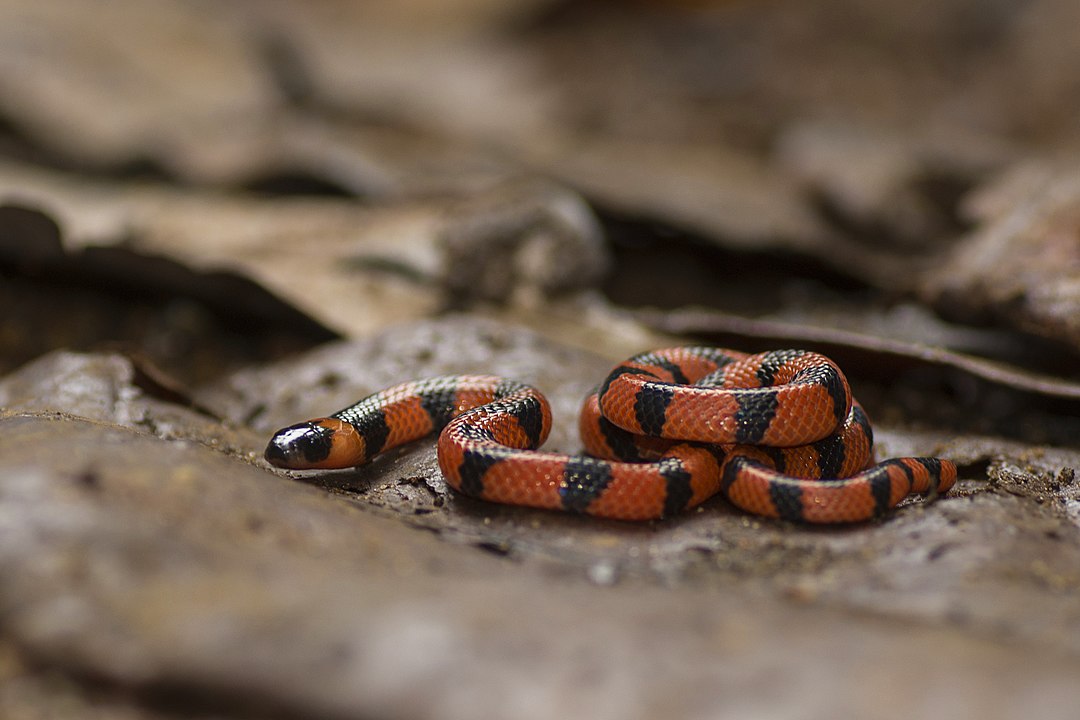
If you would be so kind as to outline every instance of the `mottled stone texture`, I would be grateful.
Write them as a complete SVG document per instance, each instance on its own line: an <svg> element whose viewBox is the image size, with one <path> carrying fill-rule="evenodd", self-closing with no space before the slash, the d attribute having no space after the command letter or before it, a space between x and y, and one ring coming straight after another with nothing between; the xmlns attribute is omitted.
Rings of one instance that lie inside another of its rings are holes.
<svg viewBox="0 0 1080 720"><path fill-rule="evenodd" d="M434 374L470 368L533 381L550 394L556 410L557 445L571 450L574 406L608 361L506 325L460 317L398 328L365 341L339 344L205 388L201 400L234 419L255 418L227 444L206 429L205 418L154 399L132 384L124 360L107 356L57 356L29 366L0 385L11 407L0 420L0 632L15 649L1 676L0 708L50 707L40 667L107 687L112 706L137 717L152 717L158 708L223 715L276 712L324 717L555 718L744 717L764 714L902 717L963 705L989 716L1067 717L1079 698L1080 616L1072 599L1080 583L1075 483L1060 468L1080 461L1068 452L994 462L988 480L969 469L956 492L932 505L909 504L879 524L836 530L806 529L748 518L717 500L692 513L653 525L611 522L496 506L456 496L440 480L430 442L421 442L357 471L293 474L271 471L258 456L270 428L281 421L343 405L364 390L413 370ZM950 448L882 428L887 447L953 453L976 469L996 446L957 439ZM92 716L102 708L75 687L66 703Z"/></svg>

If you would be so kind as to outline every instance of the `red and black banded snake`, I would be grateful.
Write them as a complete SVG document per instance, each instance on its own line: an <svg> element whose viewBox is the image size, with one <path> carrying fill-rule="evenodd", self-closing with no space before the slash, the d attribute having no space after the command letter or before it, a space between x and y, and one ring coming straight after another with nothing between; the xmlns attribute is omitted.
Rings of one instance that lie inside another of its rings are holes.
<svg viewBox="0 0 1080 720"><path fill-rule="evenodd" d="M551 429L551 412L546 398L531 386L489 375L446 376L403 383L375 394L335 414L284 428L273 436L264 455L276 467L295 469L345 468L366 463L379 453L439 431L438 462L448 484L463 494L491 501L629 520L661 519L697 505L719 492L740 509L763 516L813 523L861 522L883 514L912 493L942 494L956 482L956 467L951 461L928 457L892 459L873 465L872 430L864 410L852 399L847 380L832 360L811 351L787 350L748 355L718 348L678 347L638 355L617 366L583 406L579 425L586 456L538 451Z"/></svg>

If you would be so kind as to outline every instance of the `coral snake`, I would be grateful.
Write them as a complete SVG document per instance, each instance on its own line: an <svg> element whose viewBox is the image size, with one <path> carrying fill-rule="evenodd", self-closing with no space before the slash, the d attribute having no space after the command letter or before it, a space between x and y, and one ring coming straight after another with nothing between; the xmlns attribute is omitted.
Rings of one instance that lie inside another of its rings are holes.
<svg viewBox="0 0 1080 720"><path fill-rule="evenodd" d="M938 494L954 485L957 469L951 461L934 458L899 458L873 464L871 427L864 411L852 398L847 380L832 360L814 352L787 350L748 355L730 350L702 347L677 347L638 355L617 366L583 406L579 427L587 455L569 455L538 451L551 429L551 414L547 399L531 386L494 376L472 375L441 377L403 383L377 393L337 413L284 428L272 437L264 456L273 465L290 469L341 468L363 464L379 453L438 431L438 461L447 483L464 494L490 501L629 520L659 519L695 506L719 492L744 511L774 518L815 523L860 522L881 515L912 493Z"/></svg>

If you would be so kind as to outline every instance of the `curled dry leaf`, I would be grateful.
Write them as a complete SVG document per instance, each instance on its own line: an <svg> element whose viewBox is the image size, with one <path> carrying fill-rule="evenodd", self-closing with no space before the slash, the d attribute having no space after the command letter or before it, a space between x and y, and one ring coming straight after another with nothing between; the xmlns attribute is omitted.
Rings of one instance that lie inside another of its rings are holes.
<svg viewBox="0 0 1080 720"><path fill-rule="evenodd" d="M595 283L607 268L607 258L595 220L579 196L554 186L538 183L500 186L466 200L430 200L386 207L367 207L342 199L264 199L175 190L164 186L86 183L11 164L0 168L0 203L17 208L0 216L9 220L4 251L15 266L34 262L33 253L47 252L16 234L27 227L27 209L36 209L55 219L62 231L63 251L54 246L53 255L113 248L150 257L162 257L204 273L229 273L256 281L323 326L346 335L359 335L395 322L426 316L448 305L483 299L535 298Z"/></svg>
<svg viewBox="0 0 1080 720"><path fill-rule="evenodd" d="M151 4L122 0L95 7L78 2L35 3L16 0L0 4L0 112L20 131L58 154L86 164L115 167L170 155L175 148L197 143L200 137L219 137L222 128L242 127L275 111L283 99L260 63L258 48L234 22L208 22L207 13L186 3L165 1Z"/></svg>
<svg viewBox="0 0 1080 720"><path fill-rule="evenodd" d="M383 7L377 3L291 2L192 9L183 3L163 1L149 14L137 2L112 3L105 12L75 2L48 6L15 0L0 11L7 42L0 42L0 112L51 154L115 168L144 160L190 180L242 183L270 174L295 175L377 196L432 192L456 194L542 169L604 205L698 231L726 247L792 251L813 256L882 287L912 289L934 257L908 257L845 236L879 229L908 247L937 247L927 231L948 229L956 193L998 164L1024 100L1058 106L1031 134L1067 132L1053 117L1067 117L1073 49L1058 39L1076 13L1065 1L1041 0L1016 11L973 12L965 0L942 3L931 11L863 7L859 0L837 0L820 7L789 1L763 7L721 4L708 14L592 6L579 12L548 1L413 3ZM823 106L845 121L845 142L811 131ZM898 63L894 49L914 47L934 61ZM973 76L958 97L942 67ZM814 194L839 213L840 231L819 213ZM964 110L962 139L947 129L959 106ZM895 34L897 46L866 43L886 32ZM986 59L994 51L1022 62L1003 65ZM436 172L426 179L421 156L429 152ZM827 45L813 41L815 31L831 39ZM459 186L448 163L461 167ZM1038 67L1039 84L1024 77Z"/></svg>
<svg viewBox="0 0 1080 720"><path fill-rule="evenodd" d="M1080 404L1080 383L1068 378L1040 374L1018 367L943 348L829 327L817 327L770 320L754 320L706 310L686 310L669 312L641 311L634 315L659 331L683 335L707 336L719 342L737 345L748 342L758 345L808 345L839 358L850 358L861 374L887 377L896 372L919 364L949 368L981 380L1017 391Z"/></svg>
<svg viewBox="0 0 1080 720"><path fill-rule="evenodd" d="M954 252L926 282L924 294L944 311L958 317L995 318L1036 335L1064 341L1080 349L1080 174L1073 168L1029 164L1017 168L970 200L970 211L977 225L975 231L956 247Z"/></svg>

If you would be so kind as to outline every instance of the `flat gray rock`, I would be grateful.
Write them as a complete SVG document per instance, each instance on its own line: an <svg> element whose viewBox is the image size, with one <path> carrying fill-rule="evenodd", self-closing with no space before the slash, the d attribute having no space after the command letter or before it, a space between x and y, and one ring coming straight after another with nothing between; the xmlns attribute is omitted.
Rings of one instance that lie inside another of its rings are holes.
<svg viewBox="0 0 1080 720"><path fill-rule="evenodd" d="M581 396L605 373L610 359L557 345L509 325L459 316L392 329L365 341L328 345L298 359L239 374L200 393L199 401L244 428L234 448L197 441L206 418L173 416L188 432L162 437L107 413L91 411L141 393L126 381L122 361L104 360L113 381L87 384L84 394L101 396L58 413L45 385L37 408L29 401L0 417L0 614L4 636L35 662L101 680L130 698L169 696L174 707L211 707L237 714L279 712L326 717L548 718L587 715L595 718L805 716L906 717L976 704L982 717L1068 717L1080 697L1080 616L1072 599L1080 581L1075 481L1063 467L1076 465L1075 453L1047 450L988 461L1004 445L954 439L950 445L968 469L955 492L929 505L914 500L880 522L842 529L805 528L748 517L717 499L686 515L655 523L620 523L495 505L457 496L440 480L431 441L421 441L357 470L316 473L272 471L259 457L262 442L278 424L332 411L377 387L418 374L475 371L502 373L538 384L554 402L558 448L574 451L573 422ZM879 429L889 449L935 451L935 436ZM0 389L32 396L33 365Z"/></svg>

